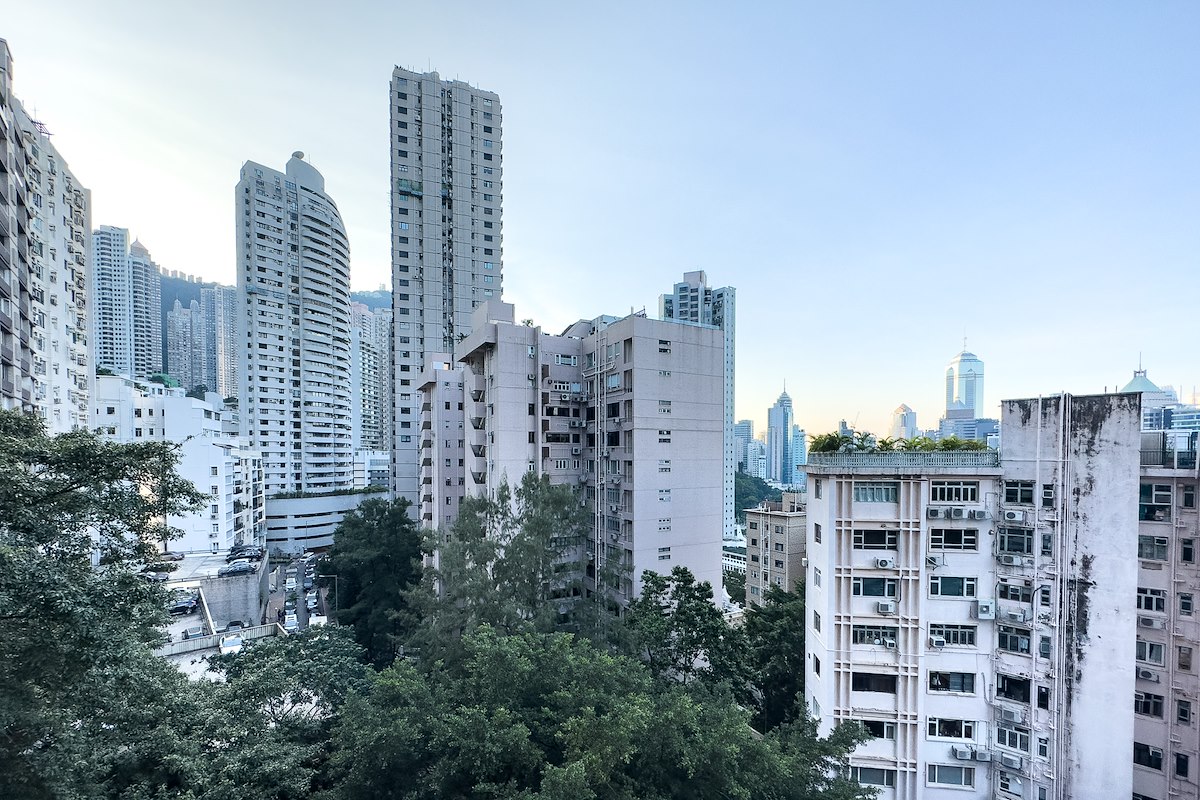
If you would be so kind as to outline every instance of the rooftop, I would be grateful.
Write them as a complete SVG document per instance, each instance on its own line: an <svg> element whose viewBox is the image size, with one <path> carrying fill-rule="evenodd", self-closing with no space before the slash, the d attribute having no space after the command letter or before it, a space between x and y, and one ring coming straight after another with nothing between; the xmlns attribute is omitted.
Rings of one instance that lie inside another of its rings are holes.
<svg viewBox="0 0 1200 800"><path fill-rule="evenodd" d="M808 467L828 468L830 472L839 469L864 469L878 471L910 470L917 471L951 468L998 469L1000 464L999 452L991 450L943 451L863 452L809 453Z"/></svg>

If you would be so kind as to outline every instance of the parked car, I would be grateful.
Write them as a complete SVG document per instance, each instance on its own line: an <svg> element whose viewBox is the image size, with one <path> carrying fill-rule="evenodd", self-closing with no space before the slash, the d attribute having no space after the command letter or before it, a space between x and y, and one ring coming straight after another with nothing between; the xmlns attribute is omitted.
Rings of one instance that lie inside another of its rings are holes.
<svg viewBox="0 0 1200 800"><path fill-rule="evenodd" d="M258 561L262 559L263 555L262 550L255 546L250 547L241 547L233 548L226 557L226 562L231 562L242 559Z"/></svg>
<svg viewBox="0 0 1200 800"><path fill-rule="evenodd" d="M241 652L244 646L243 638L238 634L231 634L220 638L219 643L219 650L221 654L236 654Z"/></svg>
<svg viewBox="0 0 1200 800"><path fill-rule="evenodd" d="M316 592L312 591L307 594L306 599L306 607L311 611L316 609L318 604L318 596Z"/></svg>
<svg viewBox="0 0 1200 800"><path fill-rule="evenodd" d="M192 614L198 610L199 606L199 602L198 598L194 596L182 597L175 599L169 610L169 614L173 615Z"/></svg>
<svg viewBox="0 0 1200 800"><path fill-rule="evenodd" d="M161 583L169 580L170 576L167 572L144 571L139 574L144 580Z"/></svg>
<svg viewBox="0 0 1200 800"><path fill-rule="evenodd" d="M303 581L302 585L304 590L307 591L312 589L314 585L314 579L310 576L306 575Z"/></svg>
<svg viewBox="0 0 1200 800"><path fill-rule="evenodd" d="M295 575L289 575L286 580L285 584L285 588L290 591L297 589L297 583Z"/></svg>
<svg viewBox="0 0 1200 800"><path fill-rule="evenodd" d="M181 561L185 558L184 554L178 553L167 552L159 555L159 558L165 561Z"/></svg>
<svg viewBox="0 0 1200 800"><path fill-rule="evenodd" d="M204 636L204 626L199 625L186 628L183 633L182 638L185 640L200 638Z"/></svg>
<svg viewBox="0 0 1200 800"><path fill-rule="evenodd" d="M228 565L219 569L217 573L219 577L223 577L250 574L254 573L256 570L254 566L247 562Z"/></svg>

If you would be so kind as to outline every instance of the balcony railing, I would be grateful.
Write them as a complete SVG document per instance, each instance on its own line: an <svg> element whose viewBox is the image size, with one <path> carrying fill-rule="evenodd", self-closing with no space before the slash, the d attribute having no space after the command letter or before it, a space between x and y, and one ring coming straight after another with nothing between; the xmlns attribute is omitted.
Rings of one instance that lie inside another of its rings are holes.
<svg viewBox="0 0 1200 800"><path fill-rule="evenodd" d="M1197 450L1176 450L1161 448L1153 449L1140 451L1141 458L1140 462L1142 466L1157 466L1172 469L1195 469L1197 464Z"/></svg>

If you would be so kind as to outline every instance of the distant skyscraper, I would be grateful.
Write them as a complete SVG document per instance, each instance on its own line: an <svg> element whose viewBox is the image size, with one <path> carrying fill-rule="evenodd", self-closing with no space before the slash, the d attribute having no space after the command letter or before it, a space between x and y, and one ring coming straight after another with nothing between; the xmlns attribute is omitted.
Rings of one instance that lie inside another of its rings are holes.
<svg viewBox="0 0 1200 800"><path fill-rule="evenodd" d="M906 404L901 404L893 413L889 437L893 439L912 439L920 435L917 425L916 413Z"/></svg>
<svg viewBox="0 0 1200 800"><path fill-rule="evenodd" d="M754 439L753 420L741 420L736 423L734 427L735 451L735 456L737 460L738 469L743 472L749 472L747 459L747 444Z"/></svg>
<svg viewBox="0 0 1200 800"><path fill-rule="evenodd" d="M768 410L767 444L768 479L786 485L792 485L795 480L795 471L793 461L793 411L791 397L784 391L773 407Z"/></svg>
<svg viewBox="0 0 1200 800"><path fill-rule="evenodd" d="M972 353L965 350L952 359L946 370L946 411L969 410L972 417L979 418L984 416L984 363Z"/></svg>
<svg viewBox="0 0 1200 800"><path fill-rule="evenodd" d="M355 450L387 451L391 448L386 434L390 428L391 405L390 401L391 311L382 309L373 312L362 303L351 303L351 383L353 406L353 433Z"/></svg>
<svg viewBox="0 0 1200 800"><path fill-rule="evenodd" d="M390 85L392 253L394 340L394 419L393 478L396 494L417 502L419 430L419 382L427 358L434 353L454 354L458 344L471 330L471 315L477 304L501 297L502 219L502 114L498 95L456 80L444 80L435 72L423 74L395 67Z"/></svg>
<svg viewBox="0 0 1200 800"><path fill-rule="evenodd" d="M200 304L193 300L188 307L184 307L179 300L175 300L173 309L167 315L167 373L187 391L201 384L216 392L216 386L209 386L206 374L206 336L207 328Z"/></svg>
<svg viewBox="0 0 1200 800"><path fill-rule="evenodd" d="M224 398L239 395L238 363L244 344L237 335L239 307L236 287L213 284L202 287L200 303L205 322L205 356L204 383Z"/></svg>
<svg viewBox="0 0 1200 800"><path fill-rule="evenodd" d="M161 301L161 274L144 245L137 241L130 243L128 229L102 225L92 236L96 364L127 377L142 378L161 372L163 368Z"/></svg>
<svg viewBox="0 0 1200 800"><path fill-rule="evenodd" d="M734 476L737 469L738 454L734 426L735 384L735 347L736 291L733 287L709 288L705 271L691 271L684 274L683 281L675 284L672 294L659 296L660 319L715 326L722 330L725 349L723 391L724 415L723 430L724 496L724 532L727 537L736 534L736 514L734 494Z"/></svg>
<svg viewBox="0 0 1200 800"><path fill-rule="evenodd" d="M246 336L238 406L242 431L262 457L267 500L267 542L274 549L291 552L331 545L333 532L345 511L355 507L360 496L337 494L354 486L351 396L350 264L349 245L337 205L325 191L325 178L296 151L282 173L251 161L243 165L236 191L239 295L242 301L241 327Z"/></svg>

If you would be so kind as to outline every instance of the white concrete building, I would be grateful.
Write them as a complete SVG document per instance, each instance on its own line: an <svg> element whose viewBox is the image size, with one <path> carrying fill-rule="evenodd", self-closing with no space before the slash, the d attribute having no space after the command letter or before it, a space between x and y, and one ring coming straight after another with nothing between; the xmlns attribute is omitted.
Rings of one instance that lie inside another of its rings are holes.
<svg viewBox="0 0 1200 800"><path fill-rule="evenodd" d="M457 80L442 80L437 73L419 73L395 67L389 90L391 133L393 313L395 326L393 359L394 488L398 495L418 502L418 438L414 423L419 414L417 384L431 354L455 354L460 340L470 332L473 309L480 303L501 297L502 234L502 117L499 96Z"/></svg>
<svg viewBox="0 0 1200 800"><path fill-rule="evenodd" d="M207 364L207 325L199 302L193 300L187 309L176 299L173 309L168 312L166 328L167 352L167 374L176 381L187 391L201 384L214 391L218 387L208 385Z"/></svg>
<svg viewBox="0 0 1200 800"><path fill-rule="evenodd" d="M736 290L732 287L709 288L705 271L691 271L684 274L683 281L676 283L671 294L659 297L659 315L661 319L688 323L710 325L721 329L724 335L724 372L723 376L724 432L723 525L727 535L735 532L736 514L734 492L734 479L739 459L735 429L736 305Z"/></svg>
<svg viewBox="0 0 1200 800"><path fill-rule="evenodd" d="M333 531L346 510L356 507L361 496L354 494L350 349L349 246L337 206L325 191L324 177L297 152L290 158L283 173L252 161L243 165L236 191L236 216L239 293L243 301L241 327L246 334L238 407L245 437L262 454L267 491L268 543L275 550L294 551L331 545Z"/></svg>
<svg viewBox="0 0 1200 800"><path fill-rule="evenodd" d="M95 364L126 377L143 378L163 371L161 301L161 274L146 248L138 241L130 242L128 229L103 225L92 233L94 321Z"/></svg>
<svg viewBox="0 0 1200 800"><path fill-rule="evenodd" d="M1134 730L1133 707L1126 699L1134 690L1135 609L1129 599L1137 589L1136 510L1130 501L1137 491L1139 410L1136 397L1106 395L1010 401L1003 404L1004 456L993 452L812 454L809 463L806 699L823 732L846 719L860 720L876 737L852 754L852 773L862 782L880 787L883 798L1058 798L1131 797L1130 732Z"/></svg>
<svg viewBox="0 0 1200 800"><path fill-rule="evenodd" d="M553 481L582 487L582 500L593 513L592 561L602 575L619 566L626 576L616 585L603 585L603 593L623 604L640 593L642 571L669 572L674 566L686 566L699 579L719 588L722 571L724 444L724 334L719 328L654 320L641 315L576 322L559 336L516 322L512 305L494 302L478 312L473 333L460 344L462 387L455 386L453 366L427 376L427 385L435 382L443 394L432 398L421 425L432 452L422 471L422 523L443 523L463 491L492 493L504 482L514 485L530 470ZM461 390L465 413L452 416Z"/></svg>
<svg viewBox="0 0 1200 800"><path fill-rule="evenodd" d="M354 450L388 450L392 444L390 436L392 407L391 402L391 312L386 310L373 311L360 303L351 303L351 360L352 438Z"/></svg>
<svg viewBox="0 0 1200 800"><path fill-rule="evenodd" d="M266 532L265 495L261 457L239 437L228 434L222 420L229 411L216 393L209 393L204 400L187 397L184 390L112 375L97 377L90 424L107 438L122 443L165 441L179 445L178 474L209 495L209 507L192 514L169 516L166 523L183 531L182 538L169 544L174 552L222 552L237 544L264 544Z"/></svg>
<svg viewBox="0 0 1200 800"><path fill-rule="evenodd" d="M238 372L243 343L238 335L239 309L238 290L234 287L216 284L201 287L200 307L205 323L204 368L201 382L224 398L237 396L240 389Z"/></svg>
<svg viewBox="0 0 1200 800"><path fill-rule="evenodd" d="M918 427L916 413L907 404L902 404L893 411L891 426L887 435L894 440L903 439L913 439L920 435L920 431Z"/></svg>

